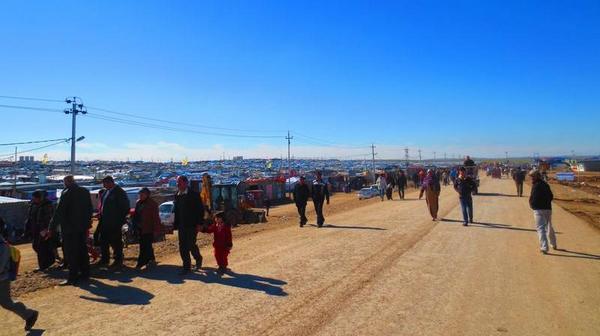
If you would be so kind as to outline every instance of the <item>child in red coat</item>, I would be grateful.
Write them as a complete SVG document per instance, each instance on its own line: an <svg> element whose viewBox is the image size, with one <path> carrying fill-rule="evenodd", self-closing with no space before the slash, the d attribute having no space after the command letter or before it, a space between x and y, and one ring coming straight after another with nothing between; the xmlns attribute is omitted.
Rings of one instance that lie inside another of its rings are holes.
<svg viewBox="0 0 600 336"><path fill-rule="evenodd" d="M210 225L205 231L207 233L214 233L214 239L213 243L214 251L214 255L218 265L218 273L223 274L227 271L228 261L228 256L232 247L232 236L231 227L224 222L224 212L216 213L214 219L214 224Z"/></svg>

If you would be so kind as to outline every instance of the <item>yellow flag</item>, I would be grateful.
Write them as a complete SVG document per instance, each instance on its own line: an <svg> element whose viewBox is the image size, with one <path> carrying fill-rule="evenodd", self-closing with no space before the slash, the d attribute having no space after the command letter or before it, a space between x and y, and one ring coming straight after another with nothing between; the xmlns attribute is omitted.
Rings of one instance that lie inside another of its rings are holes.
<svg viewBox="0 0 600 336"><path fill-rule="evenodd" d="M185 157L182 161L182 165L187 166L189 162L187 157Z"/></svg>

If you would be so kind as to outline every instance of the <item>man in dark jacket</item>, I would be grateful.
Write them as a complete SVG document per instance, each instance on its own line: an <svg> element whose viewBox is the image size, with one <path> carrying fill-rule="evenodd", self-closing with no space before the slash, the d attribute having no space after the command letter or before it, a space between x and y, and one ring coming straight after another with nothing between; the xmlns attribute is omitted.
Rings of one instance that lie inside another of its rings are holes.
<svg viewBox="0 0 600 336"><path fill-rule="evenodd" d="M516 187L517 191L517 195L522 198L523 192L523 184L525 179L526 173L526 172L519 167L513 174L513 179L515 182Z"/></svg>
<svg viewBox="0 0 600 336"><path fill-rule="evenodd" d="M300 227L303 227L307 222L307 218L305 213L306 209L307 202L310 195L310 192L304 176L301 176L299 182L295 186L293 192L294 201L297 208L300 219Z"/></svg>
<svg viewBox="0 0 600 336"><path fill-rule="evenodd" d="M553 194L549 186L542 178L541 174L538 170L534 170L529 173L532 180L532 185L531 194L529 200L530 206L533 211L540 244L540 251L544 254L546 254L548 250L548 239L553 249L557 250L556 237L552 224L551 217L552 212L551 207L551 203L553 199Z"/></svg>
<svg viewBox="0 0 600 336"><path fill-rule="evenodd" d="M324 223L325 219L323 213L323 206L325 199L328 205L330 201L329 199L330 197L327 183L322 180L322 176L320 170L316 174L316 179L312 182L311 194L313 202L317 216L317 226L322 227Z"/></svg>
<svg viewBox="0 0 600 336"><path fill-rule="evenodd" d="M48 238L48 230L50 221L54 213L54 207L50 201L46 198L46 192L43 190L35 190L32 195L32 199L30 205L26 227L28 232L32 239L32 249L37 253L38 267L37 271L41 271L45 270L55 262L54 245L52 242L54 240Z"/></svg>
<svg viewBox="0 0 600 336"><path fill-rule="evenodd" d="M89 277L89 258L86 244L88 231L91 226L91 221L93 209L89 191L75 183L73 176L65 176L64 181L65 189L63 190L53 217L49 225L49 229L50 236L55 235L59 225L62 235L65 258L68 264L69 272L68 279L61 285L74 285L81 280L87 280Z"/></svg>
<svg viewBox="0 0 600 336"><path fill-rule="evenodd" d="M407 178L403 170L399 170L399 172L397 176L397 179L398 191L400 199L404 199L405 195L405 189L407 186Z"/></svg>
<svg viewBox="0 0 600 336"><path fill-rule="evenodd" d="M178 230L179 246L180 254L183 264L183 269L179 274L184 275L191 271L191 262L190 253L196 261L196 269L200 269L202 265L202 257L196 242L197 236L197 232L203 230L204 220L204 208L199 194L195 192L188 187L188 180L186 176L179 176L177 179L177 185L178 191L175 196L174 205L174 228Z"/></svg>
<svg viewBox="0 0 600 336"><path fill-rule="evenodd" d="M110 260L110 246L113 249L114 261L110 268L117 269L123 266L123 255L122 226L126 223L126 219L129 213L130 207L129 200L125 191L119 186L115 184L114 179L110 176L106 176L103 180L104 192L102 193L101 204L99 214L99 222L98 226L101 251L101 257L99 265L103 266L107 266Z"/></svg>
<svg viewBox="0 0 600 336"><path fill-rule="evenodd" d="M454 184L454 188L459 195L459 199L462 210L463 218L463 226L467 226L469 223L473 223L473 204L472 193L476 186L474 181L471 177L466 174L466 169L460 166L458 176L455 180Z"/></svg>

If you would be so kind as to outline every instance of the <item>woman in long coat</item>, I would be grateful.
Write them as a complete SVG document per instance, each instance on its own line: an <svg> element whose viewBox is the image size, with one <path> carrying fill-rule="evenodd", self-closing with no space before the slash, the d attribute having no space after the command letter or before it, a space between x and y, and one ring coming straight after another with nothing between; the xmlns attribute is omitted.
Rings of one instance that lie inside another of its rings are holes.
<svg viewBox="0 0 600 336"><path fill-rule="evenodd" d="M439 204L439 196L441 188L440 185L439 180L432 170L428 170L426 175L423 180L419 197L420 200L425 193L427 205L432 218L435 222L437 220Z"/></svg>
<svg viewBox="0 0 600 336"><path fill-rule="evenodd" d="M33 249L36 253L38 262L38 270L41 271L45 270L55 262L56 258L53 241L47 234L49 224L54 212L54 208L51 202L46 197L46 192L42 190L36 190L32 195L32 200L30 205L27 224L26 226L28 231L32 238L32 245Z"/></svg>
<svg viewBox="0 0 600 336"><path fill-rule="evenodd" d="M136 204L133 220L135 227L139 230L140 236L139 240L140 246L138 259L136 268L140 269L145 266L153 266L156 262L152 244L155 238L159 236L162 232L162 227L159 214L158 204L150 197L151 191L147 188L142 188L139 192L139 198Z"/></svg>

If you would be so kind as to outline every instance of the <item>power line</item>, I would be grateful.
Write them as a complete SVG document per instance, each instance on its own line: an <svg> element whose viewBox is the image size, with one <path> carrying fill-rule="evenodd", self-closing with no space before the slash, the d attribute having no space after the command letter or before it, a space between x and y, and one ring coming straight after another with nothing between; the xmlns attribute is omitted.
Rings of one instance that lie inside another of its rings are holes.
<svg viewBox="0 0 600 336"><path fill-rule="evenodd" d="M22 142L8 143L4 143L0 144L0 146L8 146L19 145L32 144L49 142L64 141L70 140L70 138L62 138L60 139L41 140L33 141Z"/></svg>
<svg viewBox="0 0 600 336"><path fill-rule="evenodd" d="M100 115L95 115L89 114L85 117L101 120L124 124L134 126L156 129L163 130L196 134L219 136L241 138L282 138L282 136L253 135L230 134L213 132L207 132L195 130L179 128L175 127L160 125L144 122L140 122L132 120L106 116Z"/></svg>
<svg viewBox="0 0 600 336"><path fill-rule="evenodd" d="M357 146L343 145L339 144L326 140L324 140L317 138L305 135L294 131L293 133L297 136L298 136L305 139L305 141L300 141L306 143L323 146L340 148L345 149L363 149L369 145L361 146Z"/></svg>
<svg viewBox="0 0 600 336"><path fill-rule="evenodd" d="M104 112L121 116L126 116L147 121L152 121L171 124L176 125L180 125L189 127L193 127L211 129L222 130L226 131L247 132L261 132L259 133L266 132L270 133L275 132L283 132L276 130L255 130L241 129L220 127L189 123L148 117L127 113L119 112L102 108L94 107L88 107L88 109L93 110Z"/></svg>
<svg viewBox="0 0 600 336"><path fill-rule="evenodd" d="M58 102L63 103L64 101L65 100L50 99L42 98L24 97L18 96L14 96L0 95L0 98L11 99L21 100L36 101L54 102Z"/></svg>
<svg viewBox="0 0 600 336"><path fill-rule="evenodd" d="M19 154L27 153L54 146L68 142L70 138L66 139L62 139L61 141L51 144L34 148L22 151L16 153L18 155ZM2 159L11 158L15 155L15 153L12 153L8 154L0 155L1 160Z"/></svg>
<svg viewBox="0 0 600 336"><path fill-rule="evenodd" d="M32 110L42 111L51 112L64 113L63 110L58 109L44 108L36 107L24 106L12 105L8 105L0 104L0 107L5 108L17 109Z"/></svg>

